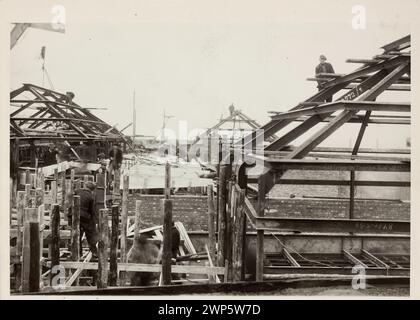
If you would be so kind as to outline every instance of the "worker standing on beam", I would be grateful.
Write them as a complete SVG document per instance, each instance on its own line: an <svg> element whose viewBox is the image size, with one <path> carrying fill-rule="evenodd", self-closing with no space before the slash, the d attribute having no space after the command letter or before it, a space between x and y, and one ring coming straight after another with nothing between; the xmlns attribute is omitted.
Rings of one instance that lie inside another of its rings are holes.
<svg viewBox="0 0 420 320"><path fill-rule="evenodd" d="M319 74L326 73L335 73L335 72L332 66L329 62L326 62L327 60L326 56L322 54L319 58L320 63L317 65L315 71L316 76L317 78ZM318 80L318 87L319 91L323 90L324 88L324 84L328 81L322 80ZM331 102L332 100L332 96L325 98L325 102ZM319 77L322 78L322 76Z"/></svg>

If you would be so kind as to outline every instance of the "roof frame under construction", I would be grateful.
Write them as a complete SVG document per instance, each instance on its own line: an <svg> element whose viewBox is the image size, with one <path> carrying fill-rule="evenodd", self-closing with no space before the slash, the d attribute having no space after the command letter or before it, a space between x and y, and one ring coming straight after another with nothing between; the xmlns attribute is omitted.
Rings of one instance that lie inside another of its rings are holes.
<svg viewBox="0 0 420 320"><path fill-rule="evenodd" d="M10 114L10 139L13 140L17 138L24 140L36 139L90 141L98 140L102 141L106 140L125 141L124 136L114 127L108 124L93 114L87 109L80 106L72 101L72 95L64 94L45 88L40 87L32 84L25 84L20 88L15 90L10 93L10 104L19 109ZM56 128L57 122L63 128Z"/></svg>
<svg viewBox="0 0 420 320"><path fill-rule="evenodd" d="M256 280L260 282L266 275L264 265L264 231L283 230L293 230L297 232L316 232L320 234L336 233L351 234L385 234L390 237L394 235L410 235L410 222L405 220L358 219L354 217L355 195L355 185L410 187L410 181L356 181L355 171L410 172L410 150L369 149L368 154L361 155L365 150L360 148L368 123L410 125L411 103L380 102L376 99L386 91L410 91L410 35L382 47L384 52L369 59L347 59L348 63L362 63L361 67L348 74L321 74L311 80L322 82L322 89L314 95L286 112L274 112L269 122L237 143L244 155L244 161L237 169L236 174L237 184L234 189L237 194L247 188L249 196L253 194L257 196L256 208L246 197L245 202L245 210L248 220L257 231L256 258ZM349 213L346 219L325 219L281 217L266 215L267 195L274 185L283 183L301 185L349 185ZM318 147L346 123L361 123L353 148L340 148ZM311 170L342 171L350 173L350 181L327 180L287 179L281 178L287 170ZM230 171L229 165L221 165L221 177ZM283 129L284 133L271 142L267 139ZM296 145L291 145L295 140L309 133L311 134ZM288 126L296 122L300 123L287 131ZM324 124L320 129L309 131L316 126ZM258 144L265 140L269 142L262 146ZM257 189L248 183L258 183ZM340 94L337 98L329 100L335 94ZM299 273L296 267L294 272ZM220 178L223 186L224 180Z"/></svg>

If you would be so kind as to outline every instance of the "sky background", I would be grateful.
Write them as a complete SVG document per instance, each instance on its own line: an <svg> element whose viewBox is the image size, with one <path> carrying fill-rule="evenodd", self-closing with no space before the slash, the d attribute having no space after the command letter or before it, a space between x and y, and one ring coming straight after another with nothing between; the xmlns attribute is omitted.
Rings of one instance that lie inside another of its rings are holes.
<svg viewBox="0 0 420 320"><path fill-rule="evenodd" d="M420 3L414 1L403 7L396 4L373 1L333 1L301 2L298 7L295 2L271 2L268 6L251 7L249 3L227 1L222 10L216 10L211 4L196 6L190 3L181 9L171 0L163 11L160 3L144 2L139 6L133 1L127 1L125 8L116 8L120 17L122 9L127 18L111 21L108 16L101 22L91 22L79 13L77 20L71 6L66 13L66 34L30 29L23 36L11 52L11 89L16 89L24 83L42 84L40 51L42 46L46 46L46 67L56 90L62 92L71 91L75 93L75 102L84 107L104 107L108 110L93 110L95 114L112 125L117 123L120 130L132 121L133 90L136 92L137 134L156 135L162 126L163 110L174 117L168 121L168 127L176 130L180 121L187 121L189 130L210 127L217 123L221 116L227 117L230 103L261 124L269 121L268 111L286 111L316 93L316 83L305 80L312 76L320 54L325 54L337 73L348 73L360 65L345 63L346 58L369 58L382 52L381 46L410 33L410 27L403 17L411 14L414 7L418 9ZM362 147L405 147L410 131L409 126L387 126L369 125ZM327 140L326 144L347 147L355 141L358 125L349 125ZM366 6L366 30L352 29L352 7L355 3ZM409 94L392 92L381 100L410 102ZM97 15L100 21L101 12L99 7ZM124 133L132 134L131 128Z"/></svg>

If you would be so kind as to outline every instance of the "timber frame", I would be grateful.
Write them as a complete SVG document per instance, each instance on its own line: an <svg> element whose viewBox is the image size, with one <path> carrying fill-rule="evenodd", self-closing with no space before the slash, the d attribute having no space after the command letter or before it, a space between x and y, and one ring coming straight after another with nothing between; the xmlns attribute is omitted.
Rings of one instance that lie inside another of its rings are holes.
<svg viewBox="0 0 420 320"><path fill-rule="evenodd" d="M410 187L410 181L356 181L355 171L410 172L410 149L394 150L360 149L361 142L368 124L372 123L384 125L388 124L409 125L411 104L407 102L397 103L377 100L384 91L410 91L410 35L381 47L384 51L370 59L347 59L348 63L362 63L361 67L348 74L323 74L307 80L324 82L321 90L311 97L286 112L272 112L270 121L241 141L236 142L236 148L240 148L244 157L243 162L236 170L237 190L248 190L248 196L255 196L259 199L256 208L246 199L246 214L249 221L257 231L256 260L256 281L262 281L268 271L264 266L264 231L273 230L292 230L296 232L340 232L350 234L372 233L377 234L410 234L410 221L359 220L354 218L355 185ZM275 184L283 184L302 185L345 185L350 187L350 202L348 218L343 219L287 218L266 216L266 196ZM353 148L340 148L318 147L323 142L346 123L361 123ZM350 173L350 180L322 180L282 179L282 175L289 169L298 170L310 170L345 171ZM290 144L318 125L323 127L312 131L310 136L297 145ZM283 133L274 140L268 139L283 129ZM258 183L258 189L247 183ZM265 141L264 145L258 145L257 141ZM331 102L324 102L335 95ZM295 124L291 129L287 130L291 124Z"/></svg>
<svg viewBox="0 0 420 320"><path fill-rule="evenodd" d="M26 83L23 86L15 90L10 93L10 105L13 109L10 114L10 130L11 154L18 153L19 148L29 145L31 156L31 166L34 166L34 150L35 146L45 146L52 142L59 142L67 145L76 147L82 141L88 145L101 145L106 151L111 143L122 143L130 146L131 142L118 130L97 117L87 108L82 107L73 101L73 95L70 93L65 94L35 85ZM18 166L22 159L14 161Z"/></svg>

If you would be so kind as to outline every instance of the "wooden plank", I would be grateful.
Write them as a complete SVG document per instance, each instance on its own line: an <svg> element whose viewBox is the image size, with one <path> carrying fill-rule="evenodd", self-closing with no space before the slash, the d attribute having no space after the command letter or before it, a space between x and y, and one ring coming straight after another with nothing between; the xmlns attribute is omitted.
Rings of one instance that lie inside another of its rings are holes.
<svg viewBox="0 0 420 320"><path fill-rule="evenodd" d="M207 245L206 243L205 247L208 259L209 265L209 266L213 268L214 266L212 258ZM219 279L218 275L214 275L210 274L208 275L210 282L213 282L220 283L220 279Z"/></svg>
<svg viewBox="0 0 420 320"><path fill-rule="evenodd" d="M365 257L377 266L383 268L390 269L390 266L388 265L384 262L366 250L362 249L361 251L364 256Z"/></svg>
<svg viewBox="0 0 420 320"><path fill-rule="evenodd" d="M225 271L225 267L194 266L196 265L172 265L171 269L171 273L205 274L218 275L224 275ZM158 264L148 264L126 263L119 263L118 266L118 271L135 272L149 272L156 273L162 271L162 265ZM81 262L63 261L59 264L68 269L76 269L80 268L84 270L98 270L98 264L94 262ZM107 270L109 270L109 265L107 265Z"/></svg>
<svg viewBox="0 0 420 320"><path fill-rule="evenodd" d="M110 262L109 285L112 286L116 286L118 279L118 263L117 258L118 260L117 253L118 248L119 228L119 205L113 205L111 210L112 220L111 228L110 251Z"/></svg>
<svg viewBox="0 0 420 320"><path fill-rule="evenodd" d="M295 267L300 267L300 265L293 257L284 246L283 249L283 253L284 257L288 260L291 265Z"/></svg>
<svg viewBox="0 0 420 320"><path fill-rule="evenodd" d="M162 281L165 286L171 284L171 276L172 254L172 200L166 198L161 200L162 204L163 212L163 241L162 264Z"/></svg>
<svg viewBox="0 0 420 320"><path fill-rule="evenodd" d="M77 268L77 269L70 277L66 282L65 285L66 287L71 286L72 286L75 281L77 280L80 275L84 270L83 268ZM89 251L84 259L82 263L85 263L90 262L90 261L92 257L92 253L93 252Z"/></svg>

